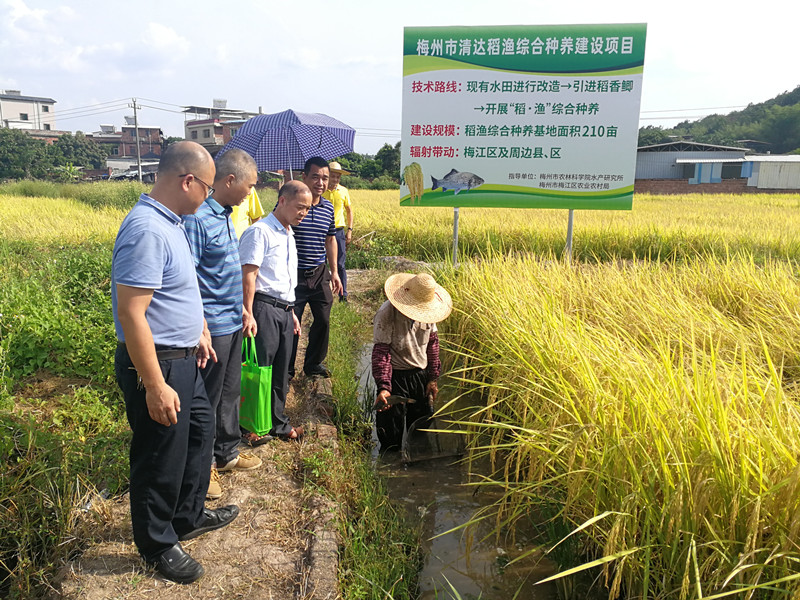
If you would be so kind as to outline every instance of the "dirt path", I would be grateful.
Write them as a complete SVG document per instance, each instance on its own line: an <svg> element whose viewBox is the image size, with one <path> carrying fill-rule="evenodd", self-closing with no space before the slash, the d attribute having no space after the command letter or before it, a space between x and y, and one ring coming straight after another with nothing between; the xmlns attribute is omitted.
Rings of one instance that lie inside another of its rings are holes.
<svg viewBox="0 0 800 600"><path fill-rule="evenodd" d="M251 450L265 461L260 469L251 472L223 474L223 497L206 505L212 508L228 504L238 504L242 513L231 525L183 544L184 548L205 567L206 573L196 584L181 586L165 580L143 565L132 542L128 496L106 501L97 498L90 509L94 522L92 542L82 556L65 566L57 582L61 589L53 598L98 600L158 598L162 600L192 598L215 599L256 598L281 598L333 599L337 597L337 537L334 507L324 497L306 492L298 478L304 456L326 446L336 446L336 430L317 416L316 403L326 395L326 385L302 380L295 385L287 407L293 422L305 422L311 426L302 444L276 441Z"/></svg>
<svg viewBox="0 0 800 600"><path fill-rule="evenodd" d="M242 513L230 526L182 544L184 548L205 567L206 573L196 584L182 586L163 579L141 561L132 540L128 496L107 500L95 497L87 514L89 545L83 554L64 566L54 584L53 599L69 600L152 599L167 600L193 598L215 600L244 598L330 600L337 598L338 538L336 526L337 508L330 500L302 486L302 460L324 449L337 447L337 434L321 407L331 401L329 380L308 380L301 376L293 381L287 401L287 411L293 423L306 424L307 432L302 443L274 441L249 451L261 457L265 464L251 473L222 473L223 497L207 504L210 508L237 503ZM372 310L380 298L375 276L363 271L354 271L349 276L351 306L357 310ZM301 338L298 364L302 364L305 340Z"/></svg>
<svg viewBox="0 0 800 600"><path fill-rule="evenodd" d="M254 449L245 448L263 458L263 467L249 473L222 473L223 497L206 505L212 508L232 503L240 506L240 516L229 526L183 544L184 548L205 567L206 573L196 584L184 586L169 582L144 566L132 541L128 496L107 500L95 497L89 510L89 546L83 554L65 566L56 581L52 598L97 600L158 598L162 600L193 598L213 599L258 598L295 598L327 600L337 598L337 562L338 542L335 519L336 509L327 499L303 488L301 481L303 458L325 447L337 447L336 431L319 408L319 402L330 401L330 384L328 380L310 380L301 377L293 383L287 402L287 411L293 423L307 423L307 433L302 443L275 441Z"/></svg>

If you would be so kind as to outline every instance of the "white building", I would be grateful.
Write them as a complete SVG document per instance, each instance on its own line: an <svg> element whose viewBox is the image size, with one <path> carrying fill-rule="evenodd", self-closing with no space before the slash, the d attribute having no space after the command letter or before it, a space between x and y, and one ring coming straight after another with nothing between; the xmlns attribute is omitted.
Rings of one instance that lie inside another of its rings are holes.
<svg viewBox="0 0 800 600"><path fill-rule="evenodd" d="M719 173L715 173L715 177L722 177L722 162L737 161L744 157L749 149L708 144L689 141L677 141L665 143L639 147L637 153L635 179L691 179L695 177L694 168L688 159L701 159L719 160ZM739 170L729 176L739 177Z"/></svg>
<svg viewBox="0 0 800 600"><path fill-rule="evenodd" d="M0 127L30 130L55 130L55 124L54 105L56 101L50 98L27 96L22 95L19 90L6 90L0 93Z"/></svg>
<svg viewBox="0 0 800 600"><path fill-rule="evenodd" d="M741 158L715 159L704 159L684 158L675 160L677 164L683 164L692 168L694 172L694 178L689 180L689 183L720 183L723 169L727 167L740 173L739 177L747 179L747 187L774 190L800 190L800 155L747 155Z"/></svg>

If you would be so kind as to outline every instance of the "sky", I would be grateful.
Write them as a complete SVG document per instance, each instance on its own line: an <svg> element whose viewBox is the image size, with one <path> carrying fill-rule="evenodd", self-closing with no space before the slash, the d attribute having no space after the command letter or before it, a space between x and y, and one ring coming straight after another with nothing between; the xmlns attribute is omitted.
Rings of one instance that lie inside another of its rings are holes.
<svg viewBox="0 0 800 600"><path fill-rule="evenodd" d="M800 70L796 62L796 23L789 11L789 1L765 0L740 7L707 0L672 0L668 2L573 0L402 0L357 0L282 2L235 0L223 3L206 0L71 1L0 0L0 88L54 99L57 130L97 132L100 124L122 125L132 98L138 99L140 125L161 126L165 136L183 136L183 105L211 106L213 99L227 99L227 107L271 114L288 109L327 114L356 128L355 151L372 155L384 144L400 141L403 27L408 26L585 24L589 23L648 23L640 125L672 126L680 121L715 113L725 114L800 86Z"/></svg>

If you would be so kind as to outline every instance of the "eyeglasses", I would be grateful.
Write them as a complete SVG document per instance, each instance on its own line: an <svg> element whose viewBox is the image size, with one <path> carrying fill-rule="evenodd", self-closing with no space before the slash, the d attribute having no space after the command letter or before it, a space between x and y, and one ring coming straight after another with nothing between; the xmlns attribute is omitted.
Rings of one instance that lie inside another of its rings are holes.
<svg viewBox="0 0 800 600"><path fill-rule="evenodd" d="M207 197L212 196L216 189L195 175L191 173L187 173L182 175L178 176L182 178L188 175L192 175L192 177L202 184L207 188Z"/></svg>

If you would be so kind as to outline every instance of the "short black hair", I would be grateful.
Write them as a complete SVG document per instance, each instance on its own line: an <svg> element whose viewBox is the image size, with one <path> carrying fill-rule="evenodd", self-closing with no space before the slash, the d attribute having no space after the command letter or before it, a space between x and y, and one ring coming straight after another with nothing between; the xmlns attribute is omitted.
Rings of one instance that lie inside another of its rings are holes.
<svg viewBox="0 0 800 600"><path fill-rule="evenodd" d="M165 149L161 156L158 167L158 174L170 173L173 172L178 174L187 173L192 173L205 167L211 159L207 151L200 145L192 142L182 141L170 145Z"/></svg>
<svg viewBox="0 0 800 600"><path fill-rule="evenodd" d="M292 198L300 193L304 191L309 191L309 189L303 182L296 180L291 180L282 185L278 192L279 199L281 197Z"/></svg>
<svg viewBox="0 0 800 600"><path fill-rule="evenodd" d="M320 168L329 168L329 162L323 158L318 156L315 156L308 159L305 163L303 171L305 175L309 174L312 166L316 166Z"/></svg>
<svg viewBox="0 0 800 600"><path fill-rule="evenodd" d="M243 181L253 173L258 171L256 163L252 156L245 151L237 148L232 148L220 156L219 154L215 162L216 170L215 181L221 180L231 173L235 176L237 180Z"/></svg>

